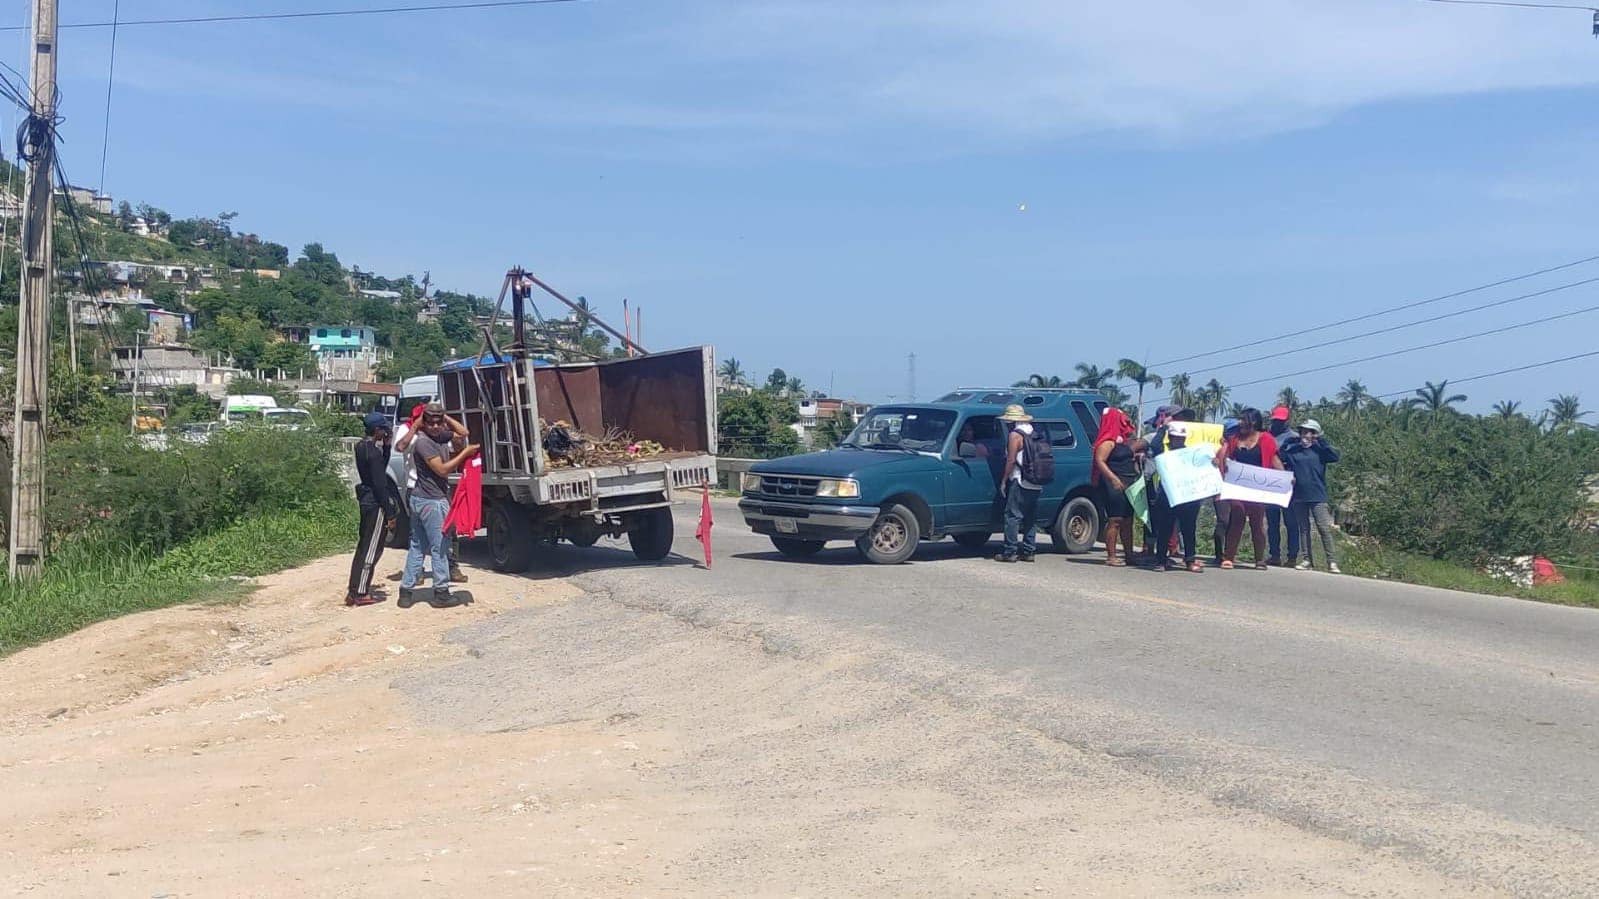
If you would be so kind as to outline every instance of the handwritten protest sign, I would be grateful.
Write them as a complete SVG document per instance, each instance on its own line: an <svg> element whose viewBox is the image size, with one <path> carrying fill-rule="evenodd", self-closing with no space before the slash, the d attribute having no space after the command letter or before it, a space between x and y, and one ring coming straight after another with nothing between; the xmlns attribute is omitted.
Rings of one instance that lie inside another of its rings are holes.
<svg viewBox="0 0 1599 899"><path fill-rule="evenodd" d="M1221 499L1268 504L1287 507L1291 499L1294 480L1291 472L1228 461L1220 494Z"/></svg>
<svg viewBox="0 0 1599 899"><path fill-rule="evenodd" d="M1126 495L1130 504L1133 509L1135 517L1147 525L1149 524L1148 497L1147 493L1148 485L1147 478L1140 477L1127 487Z"/></svg>
<svg viewBox="0 0 1599 899"><path fill-rule="evenodd" d="M1156 465L1162 488L1165 492L1169 502L1173 506L1214 496L1221 491L1223 484L1221 473L1212 462L1218 446L1202 444L1167 451L1156 457Z"/></svg>

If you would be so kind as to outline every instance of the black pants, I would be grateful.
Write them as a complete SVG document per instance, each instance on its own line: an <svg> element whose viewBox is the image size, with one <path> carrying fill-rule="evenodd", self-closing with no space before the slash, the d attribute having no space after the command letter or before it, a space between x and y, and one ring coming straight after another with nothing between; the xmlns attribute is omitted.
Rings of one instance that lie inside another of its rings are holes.
<svg viewBox="0 0 1599 899"><path fill-rule="evenodd" d="M1169 543L1171 530L1167 525L1166 520L1171 514L1171 508L1163 501L1161 502L1151 502L1148 507L1149 522L1145 530L1145 552L1161 559L1169 550ZM1167 542L1157 549L1155 545L1162 538L1162 534Z"/></svg>
<svg viewBox="0 0 1599 899"><path fill-rule="evenodd" d="M1159 518L1161 528L1156 532L1158 562L1163 563L1168 562L1171 538L1174 531L1181 532L1184 560L1185 564L1194 562L1196 553L1196 543L1197 521L1203 499L1164 509L1166 513ZM1151 507L1152 518L1155 510Z"/></svg>
<svg viewBox="0 0 1599 899"><path fill-rule="evenodd" d="M360 522L357 546L352 561L348 590L348 596L365 596L371 591L373 571L382 554L386 537L387 518L381 506L363 503L360 508Z"/></svg>

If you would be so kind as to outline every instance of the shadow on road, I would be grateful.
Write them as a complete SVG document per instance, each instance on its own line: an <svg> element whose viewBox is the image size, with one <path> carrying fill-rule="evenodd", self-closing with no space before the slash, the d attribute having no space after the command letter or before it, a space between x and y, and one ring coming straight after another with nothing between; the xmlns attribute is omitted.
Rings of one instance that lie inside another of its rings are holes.
<svg viewBox="0 0 1599 899"><path fill-rule="evenodd" d="M658 562L639 561L630 549L601 545L586 548L563 543L554 545L540 544L529 569L519 575L535 580L543 580L569 577L599 570L669 567L703 567L702 562L674 552ZM494 566L485 540L463 541L461 548L461 561L471 567L492 570Z"/></svg>

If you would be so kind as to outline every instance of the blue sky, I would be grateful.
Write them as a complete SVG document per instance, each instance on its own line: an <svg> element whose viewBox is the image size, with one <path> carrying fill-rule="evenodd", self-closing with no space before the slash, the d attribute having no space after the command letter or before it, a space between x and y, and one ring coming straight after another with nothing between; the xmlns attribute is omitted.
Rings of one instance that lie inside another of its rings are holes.
<svg viewBox="0 0 1599 899"><path fill-rule="evenodd" d="M779 365L813 385L875 401L906 393L906 354L918 354L918 394L1135 356L1155 362L1281 333L1599 253L1593 148L1599 145L1599 56L1586 13L1460 7L1403 0L1086 4L1017 0L659 2L597 1L526 9L262 23L127 28L121 31L106 188L118 198L152 201L179 215L239 211L238 225L296 247L317 239L360 267L393 274L431 270L442 287L493 294L506 267L518 263L614 312L625 295L644 308L645 342L655 347L710 343L758 373ZM1279 374L1599 304L1599 284L1345 345L1249 364L1247 351L1191 363L1196 379L1269 380L1234 395L1263 403L1285 382L1314 397L1357 377L1379 394L1591 349L1599 312L1443 348L1277 381ZM61 52L66 167L78 184L98 181L108 34L64 31ZM1599 406L1599 366L1589 360L1463 386L1476 410L1508 397L1539 406L1558 390ZM364 0L258 0L223 3L124 0L124 17L361 6ZM1373 328L1599 274L1599 264L1372 322ZM63 21L109 18L111 2L81 0ZM1271 353L1364 329L1356 327L1263 346ZM25 21L26 2L10 0L8 23Z"/></svg>

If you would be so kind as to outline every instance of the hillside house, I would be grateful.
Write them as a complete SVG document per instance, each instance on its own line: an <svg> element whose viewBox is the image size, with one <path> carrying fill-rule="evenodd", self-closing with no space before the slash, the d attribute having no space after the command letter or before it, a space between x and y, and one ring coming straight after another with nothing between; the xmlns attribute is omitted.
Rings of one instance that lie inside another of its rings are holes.
<svg viewBox="0 0 1599 899"><path fill-rule="evenodd" d="M364 382L375 380L377 366L393 356L391 351L378 345L375 330L370 327L355 325L312 325L283 327L280 332L286 340L308 345L317 359L320 377L334 380Z"/></svg>
<svg viewBox="0 0 1599 899"><path fill-rule="evenodd" d="M132 390L134 374L137 367L139 389L141 393L152 389L190 386L213 398L224 396L229 383L241 373L239 369L215 364L204 354L184 345L168 343L153 343L139 346L118 346L113 348L112 369L117 384L124 390Z"/></svg>

